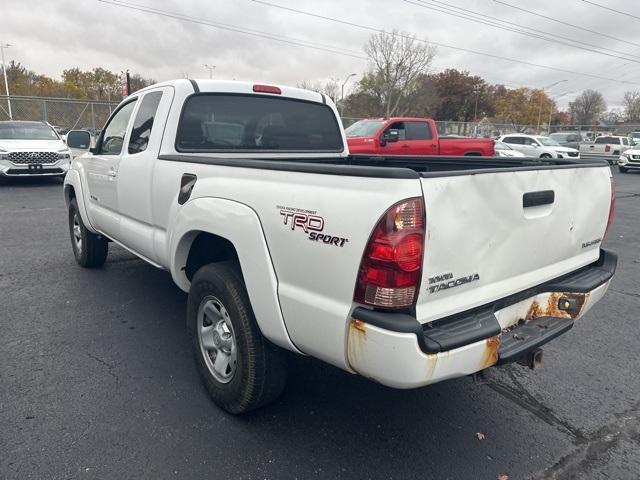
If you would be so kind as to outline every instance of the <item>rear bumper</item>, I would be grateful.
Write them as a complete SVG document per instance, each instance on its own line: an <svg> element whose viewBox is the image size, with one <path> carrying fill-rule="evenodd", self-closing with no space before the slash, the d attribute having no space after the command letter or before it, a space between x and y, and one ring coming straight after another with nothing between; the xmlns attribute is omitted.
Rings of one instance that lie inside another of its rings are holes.
<svg viewBox="0 0 640 480"><path fill-rule="evenodd" d="M598 261L572 273L476 309L423 325L409 315L374 311L359 307L353 310L349 326L347 348L349 364L354 371L377 382L396 388L413 388L477 372L494 365L512 362L524 358L528 353L567 331L605 294L617 266L617 257L614 253L602 250Z"/></svg>

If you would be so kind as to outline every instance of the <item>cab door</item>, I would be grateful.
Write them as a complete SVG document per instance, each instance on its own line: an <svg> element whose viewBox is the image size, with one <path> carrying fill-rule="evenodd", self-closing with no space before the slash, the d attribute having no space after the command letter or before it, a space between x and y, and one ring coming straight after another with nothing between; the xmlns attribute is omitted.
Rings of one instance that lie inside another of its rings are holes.
<svg viewBox="0 0 640 480"><path fill-rule="evenodd" d="M121 106L114 112L104 129L98 141L94 154L88 157L86 162L89 205L90 215L96 228L110 238L118 239L120 231L119 224L118 199L117 187L119 166L127 136L128 128L136 102L136 97Z"/></svg>
<svg viewBox="0 0 640 480"><path fill-rule="evenodd" d="M173 87L167 86L148 91L139 99L137 108L133 116L131 131L119 164L117 190L120 218L120 240L130 249L152 261L160 263L154 250L154 222L152 204L152 191L153 170L160 148L163 131L172 101L174 91ZM176 190L178 185L176 180Z"/></svg>
<svg viewBox="0 0 640 480"><path fill-rule="evenodd" d="M406 143L409 147L403 147L405 151L405 154L414 155L438 155L439 153L438 143L434 140L432 132L428 122L424 121L405 121L406 139Z"/></svg>

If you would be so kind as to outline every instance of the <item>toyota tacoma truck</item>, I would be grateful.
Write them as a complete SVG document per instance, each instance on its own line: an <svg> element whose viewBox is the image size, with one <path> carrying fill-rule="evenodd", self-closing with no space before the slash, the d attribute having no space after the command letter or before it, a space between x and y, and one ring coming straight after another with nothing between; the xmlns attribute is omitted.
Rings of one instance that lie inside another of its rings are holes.
<svg viewBox="0 0 640 480"><path fill-rule="evenodd" d="M112 114L93 149L74 159L64 184L71 244L76 261L83 267L101 267L112 241L153 265L170 273L177 286L188 293L186 321L192 336L197 368L215 404L236 415L273 401L284 388L286 376L284 350L311 356L390 387L407 389L480 372L490 367L516 361L534 366L540 359L540 346L569 330L605 293L618 261L615 254L600 248L614 213L614 189L609 168L604 162L560 159L371 156L350 154L335 106L326 95L300 89L242 82L185 79L156 84L127 97ZM68 142L74 149L90 143L87 132L69 132Z"/></svg>
<svg viewBox="0 0 640 480"><path fill-rule="evenodd" d="M369 119L361 120L348 127L345 131L349 149L352 154L407 155L471 156L494 156L494 139L485 138L473 138L440 136L434 120L425 118L395 117L384 119Z"/></svg>

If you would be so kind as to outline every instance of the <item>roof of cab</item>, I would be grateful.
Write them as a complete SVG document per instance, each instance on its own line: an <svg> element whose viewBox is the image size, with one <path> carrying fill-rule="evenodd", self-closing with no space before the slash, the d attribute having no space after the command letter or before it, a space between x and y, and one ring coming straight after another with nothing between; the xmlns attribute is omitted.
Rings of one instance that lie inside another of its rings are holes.
<svg viewBox="0 0 640 480"><path fill-rule="evenodd" d="M187 84L191 84L190 88L196 93L224 93L247 94L267 96L278 96L334 105L330 98L325 95L318 92L303 89L295 87L276 85L262 82L255 82L228 80L198 79L176 79L155 84L134 92L135 95L157 87L166 86L183 87ZM253 91L254 85L264 85L277 87L281 90L281 94L258 92Z"/></svg>

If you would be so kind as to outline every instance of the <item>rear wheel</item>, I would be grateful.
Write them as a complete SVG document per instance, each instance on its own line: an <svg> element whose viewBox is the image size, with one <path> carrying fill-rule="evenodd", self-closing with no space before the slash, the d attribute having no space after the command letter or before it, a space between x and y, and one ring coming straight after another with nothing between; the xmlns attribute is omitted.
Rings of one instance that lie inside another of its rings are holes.
<svg viewBox="0 0 640 480"><path fill-rule="evenodd" d="M218 406L233 414L241 414L258 408L274 400L281 394L286 382L286 369L282 351L267 341L262 335L257 325L242 278L233 262L220 262L203 266L194 275L189 292L187 318L193 337L193 344L197 368L212 399Z"/></svg>
<svg viewBox="0 0 640 480"><path fill-rule="evenodd" d="M106 239L87 230L83 223L78 207L76 199L75 198L70 201L68 215L68 219L71 243L75 258L79 265L86 268L95 268L103 265L106 259L108 252L108 243Z"/></svg>
<svg viewBox="0 0 640 480"><path fill-rule="evenodd" d="M622 173L627 173L628 169L624 167L620 166L618 166L619 171Z"/></svg>

